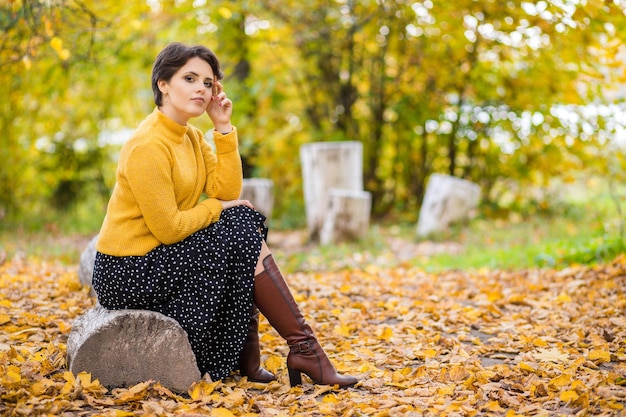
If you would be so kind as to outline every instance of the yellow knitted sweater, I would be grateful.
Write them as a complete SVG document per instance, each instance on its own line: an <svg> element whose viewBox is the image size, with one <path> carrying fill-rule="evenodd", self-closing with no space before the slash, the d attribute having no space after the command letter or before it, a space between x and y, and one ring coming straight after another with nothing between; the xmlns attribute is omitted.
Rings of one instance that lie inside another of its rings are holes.
<svg viewBox="0 0 626 417"><path fill-rule="evenodd" d="M102 253L114 256L142 256L161 244L173 244L219 220L222 210L221 200L233 200L239 198L242 186L242 168L236 129L225 135L215 132L215 153L205 140L201 131L190 125L183 126L170 119L157 108L139 125L136 131L121 149L116 176L116 181L99 236L96 248ZM210 198L199 201L203 194Z"/></svg>

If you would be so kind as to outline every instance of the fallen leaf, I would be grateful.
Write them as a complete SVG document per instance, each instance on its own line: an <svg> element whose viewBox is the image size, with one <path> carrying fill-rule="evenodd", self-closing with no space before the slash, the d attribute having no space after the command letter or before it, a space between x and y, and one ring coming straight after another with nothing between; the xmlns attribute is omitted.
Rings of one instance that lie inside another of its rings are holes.
<svg viewBox="0 0 626 417"><path fill-rule="evenodd" d="M96 303L85 288L78 288L75 266L46 263L24 257L0 264L0 415L76 415L165 417L174 416L198 417L209 415L245 416L262 415L338 416L435 415L476 416L548 415L590 410L599 415L620 415L626 401L626 354L623 343L626 338L626 319L622 318L626 302L626 255L609 263L592 267L572 266L565 271L541 270L507 271L454 271L432 274L410 266L387 268L380 265L367 265L289 274L289 285L321 345L338 372L357 376L358 385L344 390L328 385L315 385L303 374L303 385L291 388L285 367L289 348L261 315L259 339L264 366L279 378L268 384L251 382L237 374L218 382L198 381L183 395L175 394L155 381L146 381L131 387L106 390L94 376L87 373L73 374L67 372L66 343L74 319Z"/></svg>
<svg viewBox="0 0 626 417"><path fill-rule="evenodd" d="M600 363L611 362L611 355L609 351L596 349L598 350L593 350L588 353L587 358L591 361L592 361L596 363Z"/></svg>
<svg viewBox="0 0 626 417"><path fill-rule="evenodd" d="M531 356L537 360L544 362L555 362L553 363L565 362L569 360L569 355L556 348L551 348L549 349L539 349L538 351L531 353Z"/></svg>

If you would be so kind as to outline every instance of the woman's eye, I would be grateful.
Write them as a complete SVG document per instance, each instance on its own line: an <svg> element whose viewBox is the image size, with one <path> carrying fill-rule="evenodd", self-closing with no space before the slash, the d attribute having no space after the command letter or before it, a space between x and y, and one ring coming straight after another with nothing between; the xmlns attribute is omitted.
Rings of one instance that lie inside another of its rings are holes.
<svg viewBox="0 0 626 417"><path fill-rule="evenodd" d="M205 82L204 85L206 88L211 89L213 88L213 84L210 82Z"/></svg>
<svg viewBox="0 0 626 417"><path fill-rule="evenodd" d="M187 76L186 78L185 76L185 80L189 82L193 82L194 80L195 79L191 76Z"/></svg>

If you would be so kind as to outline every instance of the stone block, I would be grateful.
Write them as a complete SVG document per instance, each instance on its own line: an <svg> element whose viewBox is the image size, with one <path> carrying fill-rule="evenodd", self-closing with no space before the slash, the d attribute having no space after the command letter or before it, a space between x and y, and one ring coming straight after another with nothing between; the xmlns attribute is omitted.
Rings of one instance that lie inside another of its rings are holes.
<svg viewBox="0 0 626 417"><path fill-rule="evenodd" d="M141 382L153 380L176 392L186 392L191 384L201 379L197 363L186 333L175 320L156 312L141 310L108 310L97 304L74 321L67 343L67 359L69 370L75 374L82 372L88 372L104 386L110 389L116 387L129 387Z"/></svg>
<svg viewBox="0 0 626 417"><path fill-rule="evenodd" d="M346 190L333 188L328 191L328 205L325 211L325 219L320 234L320 244L328 244L343 241L352 241L360 239L365 236L369 229L369 225L371 210L371 194L365 191Z"/></svg>
<svg viewBox="0 0 626 417"><path fill-rule="evenodd" d="M273 187L273 181L269 179L259 178L243 178L242 192L239 199L249 200L254 205L255 209L266 217L266 224L269 224L272 214L274 202Z"/></svg>
<svg viewBox="0 0 626 417"><path fill-rule="evenodd" d="M353 191L363 191L363 144L356 141L341 141L339 142L315 142L302 145L300 149L300 154L302 169L303 187L306 209L307 225L311 240L316 241L320 239L320 233L326 218L326 212L328 205L328 194L330 189L341 189Z"/></svg>
<svg viewBox="0 0 626 417"><path fill-rule="evenodd" d="M78 271L79 279L82 284L86 286L92 287L93 271L95 262L96 250L96 246L98 235L95 235L90 241L81 254L80 258L80 262ZM91 291L91 295L95 296L95 293L92 288Z"/></svg>
<svg viewBox="0 0 626 417"><path fill-rule="evenodd" d="M435 232L443 231L451 224L457 221L469 218L471 213L478 205L481 193L480 186L470 181L448 175L436 174L432 174L429 180L422 205L420 210L417 228L417 235L423 237Z"/></svg>

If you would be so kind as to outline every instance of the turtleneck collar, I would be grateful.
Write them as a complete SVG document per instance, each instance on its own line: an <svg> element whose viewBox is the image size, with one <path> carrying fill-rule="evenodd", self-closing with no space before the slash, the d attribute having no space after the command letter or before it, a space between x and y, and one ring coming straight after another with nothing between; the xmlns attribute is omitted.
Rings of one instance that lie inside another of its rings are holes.
<svg viewBox="0 0 626 417"><path fill-rule="evenodd" d="M156 107L155 108L151 116L153 119L155 124L162 126L169 134L168 136L170 137L178 143L182 142L184 137L188 130L188 125L181 125L168 117Z"/></svg>

